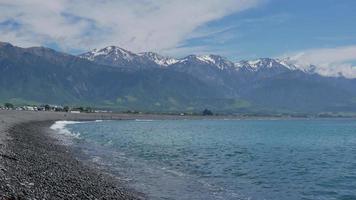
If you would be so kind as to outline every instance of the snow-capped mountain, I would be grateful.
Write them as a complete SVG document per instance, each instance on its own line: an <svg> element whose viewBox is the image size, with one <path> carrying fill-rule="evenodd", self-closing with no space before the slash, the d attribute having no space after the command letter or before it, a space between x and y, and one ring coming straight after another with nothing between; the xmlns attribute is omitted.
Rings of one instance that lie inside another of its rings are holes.
<svg viewBox="0 0 356 200"><path fill-rule="evenodd" d="M144 65L150 65L150 67L173 67L180 65L206 65L212 67L214 67L218 70L224 71L227 70L239 70L243 67L245 70L256 71L266 68L284 67L288 69L295 70L296 67L292 65L288 65L280 61L273 59L266 58L260 59L253 61L242 61L234 63L225 58L221 56L215 55L190 55L186 57L180 59L169 57L163 56L153 52L145 52L137 54L121 48L113 46L109 46L102 49L95 49L86 53L79 55L79 57L101 64L120 67L130 67L134 68L134 65L140 65L142 69Z"/></svg>
<svg viewBox="0 0 356 200"><path fill-rule="evenodd" d="M225 58L221 56L215 55L190 55L186 57L179 59L163 56L153 52L134 53L116 46L111 46L101 49L95 49L86 53L79 55L79 57L101 64L122 67L128 67L134 65L141 65L141 69L143 65L149 65L152 67L153 63L161 67L170 67L178 64L193 65L191 64L207 65L211 66L223 71L226 70L238 70L242 69L246 70L255 71L255 72L263 69L279 68L283 68L291 70L297 70L298 68L293 64L285 60L281 60L268 58L262 58L257 60L247 61L242 61L234 63Z"/></svg>
<svg viewBox="0 0 356 200"><path fill-rule="evenodd" d="M236 69L240 71L251 72L261 72L265 71L274 72L282 72L299 70L296 66L291 63L288 63L282 60L278 59L264 58L259 58L261 59L246 61L242 61L235 63L235 65Z"/></svg>
<svg viewBox="0 0 356 200"><path fill-rule="evenodd" d="M125 68L130 69L140 69L150 67L156 67L156 63L142 56L129 51L119 47L114 46L110 46L102 49L95 49L86 53L79 55L79 57L92 61L99 64Z"/></svg>
<svg viewBox="0 0 356 200"><path fill-rule="evenodd" d="M163 66L166 67L174 64L178 62L179 62L179 60L174 58L168 57L163 56L153 52L145 52L137 54L142 57L152 61L159 65L159 66Z"/></svg>
<svg viewBox="0 0 356 200"><path fill-rule="evenodd" d="M178 63L187 65L192 64L207 65L212 66L220 70L230 70L234 68L236 68L235 67L234 63L220 56L216 55L191 55L181 59L180 59Z"/></svg>
<svg viewBox="0 0 356 200"><path fill-rule="evenodd" d="M137 70L137 69L158 68L176 68L180 71L188 67L205 67L205 69L210 69L214 68L218 71L228 71L232 73L236 71L244 72L259 73L268 72L269 74L274 73L279 73L289 71L300 71L309 74L316 74L328 77L335 77L356 78L356 69L348 67L339 67L327 68L310 64L309 65L301 64L297 61L290 58L275 59L271 58L262 58L254 60L243 60L235 63L221 56L215 55L192 55L179 59L160 55L154 52L145 52L137 54L119 47L114 46L110 46L102 49L95 49L86 53L79 55L79 57L101 64ZM192 71L191 69L187 69L185 70Z"/></svg>
<svg viewBox="0 0 356 200"><path fill-rule="evenodd" d="M260 59L248 61L245 63L244 63L246 67L246 63L250 69L254 71L260 70L263 69L282 68L292 70L297 70L297 67L289 63L283 62L282 60L276 59L266 58L262 58Z"/></svg>
<svg viewBox="0 0 356 200"><path fill-rule="evenodd" d="M70 102L90 104L107 107L114 107L122 109L136 109L157 111L170 111L174 110L183 111L187 109L201 110L208 107L214 110L232 112L287 111L299 112L348 111L356 111L356 79L346 78L341 75L337 78L323 75L320 67L302 65L292 59L279 59L263 58L251 61L242 61L234 63L223 57L215 55L192 55L179 59L162 56L151 52L137 54L114 46L93 50L78 57L42 47L24 48L16 47L9 44L0 42L0 89L0 96L4 102L16 98L25 99L30 101L63 104Z"/></svg>
<svg viewBox="0 0 356 200"><path fill-rule="evenodd" d="M95 49L86 53L79 55L79 57L89 59L87 60L94 61L101 58L106 58L114 60L124 60L129 61L134 59L137 55L131 52L126 50L119 47L114 46L110 46L102 49Z"/></svg>
<svg viewBox="0 0 356 200"><path fill-rule="evenodd" d="M86 53L79 55L79 57L101 64L113 66L117 67L121 67L133 69L151 68L158 67L166 67L175 64L180 60L174 58L168 57L163 56L153 52L134 53L116 46L110 46L102 49L95 49Z"/></svg>

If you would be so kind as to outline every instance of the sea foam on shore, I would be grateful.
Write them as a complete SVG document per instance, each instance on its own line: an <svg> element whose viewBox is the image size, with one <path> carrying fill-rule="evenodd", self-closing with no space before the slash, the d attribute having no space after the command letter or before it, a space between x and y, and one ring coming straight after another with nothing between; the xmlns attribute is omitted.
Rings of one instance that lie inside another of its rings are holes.
<svg viewBox="0 0 356 200"><path fill-rule="evenodd" d="M78 138L80 137L80 133L75 133L70 131L66 126L70 124L73 124L84 123L86 122L70 121L57 121L49 128L55 131L59 134L60 134L71 137Z"/></svg>
<svg viewBox="0 0 356 200"><path fill-rule="evenodd" d="M1 155L0 158L0 199L100 199L104 197L107 199L144 199L144 195L127 188L117 178L113 177L91 165L79 161L74 154L74 149L66 146L59 140L53 138L53 136L70 141L75 138L63 135L72 135L71 131L71 127L65 127L69 124L83 123L74 120L94 120L98 116L84 115L73 115L60 113L12 112L7 112L0 112L0 118L2 121L0 128L0 137L3 137L6 144L0 146ZM48 134L48 129L51 125L54 134ZM55 120L68 120L66 121L58 121L54 123ZM6 138L17 138L7 140Z"/></svg>

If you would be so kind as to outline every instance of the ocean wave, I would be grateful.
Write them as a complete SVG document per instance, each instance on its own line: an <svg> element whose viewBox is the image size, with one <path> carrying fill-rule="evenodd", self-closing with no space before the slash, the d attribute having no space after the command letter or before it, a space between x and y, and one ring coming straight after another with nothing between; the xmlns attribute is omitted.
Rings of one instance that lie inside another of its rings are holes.
<svg viewBox="0 0 356 200"><path fill-rule="evenodd" d="M166 167L162 167L161 169L168 173L179 177L183 177L187 175L183 173L175 170L167 169Z"/></svg>
<svg viewBox="0 0 356 200"><path fill-rule="evenodd" d="M70 137L79 138L80 134L81 133L74 133L69 130L66 126L72 124L84 123L85 122L71 121L57 121L49 128L51 129L62 135L68 136Z"/></svg>
<svg viewBox="0 0 356 200"><path fill-rule="evenodd" d="M135 121L140 122L151 122L156 120L144 119L135 119Z"/></svg>

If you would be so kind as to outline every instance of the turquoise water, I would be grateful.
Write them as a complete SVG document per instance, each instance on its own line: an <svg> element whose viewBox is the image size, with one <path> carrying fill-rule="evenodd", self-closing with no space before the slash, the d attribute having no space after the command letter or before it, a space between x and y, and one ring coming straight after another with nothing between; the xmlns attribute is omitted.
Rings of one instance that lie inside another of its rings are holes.
<svg viewBox="0 0 356 200"><path fill-rule="evenodd" d="M356 199L356 121L352 120L192 120L168 121L109 121L72 124L67 125L67 129L78 137L73 138L73 146L86 154L90 160L119 177L131 187L146 194L152 199L230 199L273 200Z"/></svg>

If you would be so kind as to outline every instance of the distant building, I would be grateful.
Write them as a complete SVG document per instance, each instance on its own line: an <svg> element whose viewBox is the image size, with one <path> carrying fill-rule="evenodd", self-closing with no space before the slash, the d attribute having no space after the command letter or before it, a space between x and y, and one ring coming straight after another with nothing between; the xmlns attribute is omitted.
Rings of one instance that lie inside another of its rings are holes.
<svg viewBox="0 0 356 200"><path fill-rule="evenodd" d="M35 111L35 108L31 106L24 106L23 109L27 111Z"/></svg>
<svg viewBox="0 0 356 200"><path fill-rule="evenodd" d="M41 106L36 109L39 111L45 111L46 109L47 108Z"/></svg>

